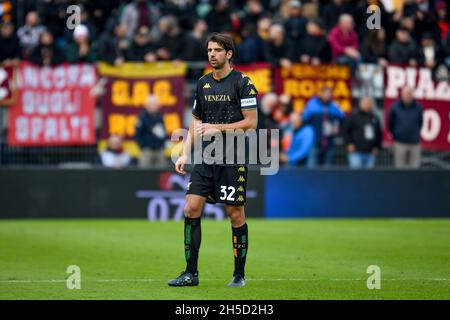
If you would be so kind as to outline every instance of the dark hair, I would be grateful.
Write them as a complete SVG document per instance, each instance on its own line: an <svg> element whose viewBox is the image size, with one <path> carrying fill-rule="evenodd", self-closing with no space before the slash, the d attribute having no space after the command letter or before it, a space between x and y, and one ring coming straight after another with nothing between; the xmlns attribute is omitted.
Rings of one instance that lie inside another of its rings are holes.
<svg viewBox="0 0 450 320"><path fill-rule="evenodd" d="M234 42L231 36L215 32L210 35L209 36L206 41L205 46L207 49L209 41L210 42L214 42L219 44L226 52L228 51L232 51L233 53L231 60L230 58L230 63L233 58L236 52Z"/></svg>

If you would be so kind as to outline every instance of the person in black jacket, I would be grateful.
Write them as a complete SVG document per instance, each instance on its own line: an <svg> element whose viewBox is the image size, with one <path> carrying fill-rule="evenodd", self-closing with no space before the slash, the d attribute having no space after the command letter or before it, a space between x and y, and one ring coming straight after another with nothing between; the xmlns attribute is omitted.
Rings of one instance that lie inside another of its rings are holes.
<svg viewBox="0 0 450 320"><path fill-rule="evenodd" d="M53 35L48 31L44 31L40 36L40 40L39 44L32 52L30 58L31 62L35 64L40 65L48 66L60 64L64 61L64 55L56 45L54 41Z"/></svg>
<svg viewBox="0 0 450 320"><path fill-rule="evenodd" d="M382 135L380 122L377 116L373 112L373 101L371 97L365 96L360 99L360 105L358 110L347 118L344 134L346 142L348 154L348 160L350 168L373 168L375 165L376 156L381 148Z"/></svg>
<svg viewBox="0 0 450 320"><path fill-rule="evenodd" d="M158 99L155 95L150 95L145 105L145 109L140 113L136 127L135 139L138 143L141 149L141 154L138 163L138 167L147 167L155 165L158 166L166 166L166 160L164 154L164 149L167 138L167 134L165 129L162 115L160 111L160 103Z"/></svg>
<svg viewBox="0 0 450 320"><path fill-rule="evenodd" d="M9 64L13 63L13 61L17 61L20 56L20 52L19 41L14 31L14 27L12 23L8 22L3 22L0 27L0 63Z"/></svg>
<svg viewBox="0 0 450 320"><path fill-rule="evenodd" d="M318 65L322 63L327 63L331 61L331 48L326 38L320 21L312 19L307 23L306 29L307 33L299 42L299 46L295 46L294 61L299 61L303 63Z"/></svg>
<svg viewBox="0 0 450 320"><path fill-rule="evenodd" d="M291 43L285 35L285 32L283 26L278 24L275 24L270 27L269 32L269 39L267 39L264 45L264 52L265 60L269 62L274 66L281 66L289 69L292 65L292 49L293 47Z"/></svg>
<svg viewBox="0 0 450 320"><path fill-rule="evenodd" d="M407 167L416 168L420 167L421 159L420 137L420 133L423 122L423 108L413 99L413 88L405 87L402 91L400 100L392 106L389 112L388 119L388 128L392 135L394 140L394 160L396 168L405 168Z"/></svg>

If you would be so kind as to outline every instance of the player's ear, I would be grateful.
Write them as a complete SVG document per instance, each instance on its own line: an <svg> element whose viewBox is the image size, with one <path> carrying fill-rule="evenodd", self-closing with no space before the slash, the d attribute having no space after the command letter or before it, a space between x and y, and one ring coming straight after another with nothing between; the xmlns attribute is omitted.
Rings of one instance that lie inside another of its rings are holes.
<svg viewBox="0 0 450 320"><path fill-rule="evenodd" d="M227 54L227 58L228 60L232 58L233 54L233 52L234 51L231 50L227 51L226 56Z"/></svg>

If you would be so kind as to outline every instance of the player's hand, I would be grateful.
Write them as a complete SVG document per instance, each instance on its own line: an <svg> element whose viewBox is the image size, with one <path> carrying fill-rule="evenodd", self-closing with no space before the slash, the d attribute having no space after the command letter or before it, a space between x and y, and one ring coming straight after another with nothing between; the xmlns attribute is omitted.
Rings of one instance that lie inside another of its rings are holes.
<svg viewBox="0 0 450 320"><path fill-rule="evenodd" d="M184 175L186 174L186 170L185 172L184 168L186 161L186 155L183 155L179 157L175 164L175 168L176 172L180 173L180 174Z"/></svg>
<svg viewBox="0 0 450 320"><path fill-rule="evenodd" d="M202 123L198 125L196 129L196 133L203 136L210 135L220 132L220 131L216 124Z"/></svg>

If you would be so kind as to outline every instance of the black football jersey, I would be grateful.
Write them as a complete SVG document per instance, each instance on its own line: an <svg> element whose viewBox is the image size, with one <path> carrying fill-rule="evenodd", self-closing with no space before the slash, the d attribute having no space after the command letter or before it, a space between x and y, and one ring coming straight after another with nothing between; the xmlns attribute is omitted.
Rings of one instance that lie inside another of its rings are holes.
<svg viewBox="0 0 450 320"><path fill-rule="evenodd" d="M195 97L192 110L194 117L205 123L218 124L225 124L237 122L244 119L242 111L256 109L257 107L257 90L249 77L233 68L227 76L219 80L215 79L212 72L198 79ZM223 136L224 146L224 155L231 151L225 144L225 136ZM203 143L204 148L210 143ZM238 152L235 147L233 152ZM223 161L225 165L225 157Z"/></svg>

